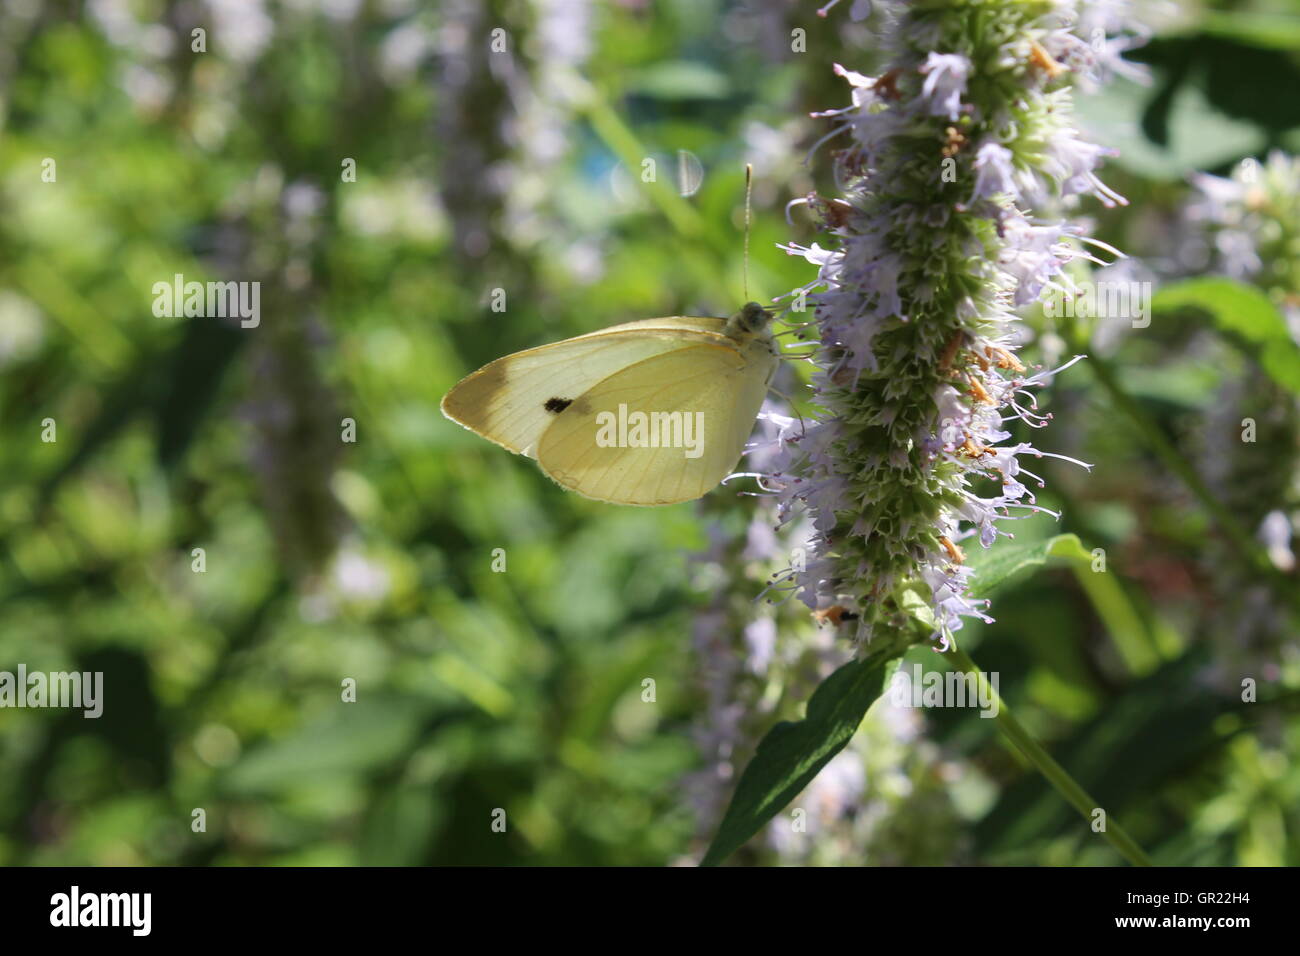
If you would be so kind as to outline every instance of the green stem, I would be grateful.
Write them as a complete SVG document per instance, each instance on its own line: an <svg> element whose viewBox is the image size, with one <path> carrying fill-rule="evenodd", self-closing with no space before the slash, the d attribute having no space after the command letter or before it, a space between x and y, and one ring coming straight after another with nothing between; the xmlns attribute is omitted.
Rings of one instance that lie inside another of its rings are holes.
<svg viewBox="0 0 1300 956"><path fill-rule="evenodd" d="M645 146L602 91L572 69L557 74L555 81L570 99L576 111L586 118L595 134L618 158L633 181L638 182L653 204L691 253L685 258L699 278L714 282L725 272L732 249L721 244L720 233L707 229L705 220L696 207L674 189L667 178L656 177L647 182L640 176L641 164L649 155ZM744 253L748 261L748 246Z"/></svg>
<svg viewBox="0 0 1300 956"><path fill-rule="evenodd" d="M618 156L629 176L640 182L641 164L648 154L637 137L597 88L575 72L560 76L560 82L567 87L576 107L586 116L596 134ZM643 183L650 198L679 235L696 239L705 233L704 224L699 212L665 183L657 178Z"/></svg>
<svg viewBox="0 0 1300 956"><path fill-rule="evenodd" d="M997 708L997 718L1002 730L1020 751L1076 810L1091 824L1095 810L1101 807L1047 752L1018 721L1006 703L989 684L983 673L965 652L955 646L949 653L961 670L975 675L981 686L981 698L992 701ZM1138 866L1152 866L1152 861L1112 815L1107 813L1103 836L1127 861Z"/></svg>
<svg viewBox="0 0 1300 956"><path fill-rule="evenodd" d="M1077 582L1088 598L1130 674L1140 676L1151 672L1161 663L1162 655L1160 647L1151 635L1140 613L1130 600L1115 575L1094 573L1089 562L1075 560L1072 565Z"/></svg>

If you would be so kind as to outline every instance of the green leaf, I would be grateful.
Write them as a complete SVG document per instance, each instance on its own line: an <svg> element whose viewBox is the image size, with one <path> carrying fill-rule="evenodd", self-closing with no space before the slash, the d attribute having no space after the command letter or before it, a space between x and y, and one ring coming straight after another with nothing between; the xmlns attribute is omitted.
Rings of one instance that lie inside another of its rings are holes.
<svg viewBox="0 0 1300 956"><path fill-rule="evenodd" d="M421 786L399 785L383 791L368 810L362 826L358 850L359 862L364 866L418 866L426 855L430 838L440 822L441 808L434 796Z"/></svg>
<svg viewBox="0 0 1300 956"><path fill-rule="evenodd" d="M1026 568L1043 565L1052 557L1081 561L1090 561L1092 556L1083 546L1079 538L1073 534L1064 534L1047 539L1021 543L1011 543L972 554L970 563L976 570L970 581L970 592L985 598L1000 589Z"/></svg>
<svg viewBox="0 0 1300 956"><path fill-rule="evenodd" d="M1203 20L1199 25L1201 32L1208 35L1230 39L1249 46L1289 51L1300 50L1300 20L1292 14L1285 14L1239 10L1226 11L1205 11Z"/></svg>
<svg viewBox="0 0 1300 956"><path fill-rule="evenodd" d="M1210 277L1186 280L1162 287L1152 299L1153 312L1175 312L1191 309L1207 313L1221 332L1261 366L1281 386L1300 395L1300 350L1292 340L1284 318L1266 295L1256 287L1230 279Z"/></svg>
<svg viewBox="0 0 1300 956"><path fill-rule="evenodd" d="M759 744L755 756L744 771L721 824L701 865L717 865L756 833L809 784L826 763L846 745L856 731L871 703L884 691L887 666L894 655L883 651L841 666L820 685L809 701L805 718L796 722L782 722L773 727Z"/></svg>
<svg viewBox="0 0 1300 956"><path fill-rule="evenodd" d="M1093 139L1118 150L1118 156L1108 161L1140 176L1158 180L1181 181L1190 171L1215 167L1254 153L1264 145L1258 130L1253 124L1229 117L1209 103L1204 93L1195 85L1185 84L1165 91L1166 100L1159 100L1161 121L1167 136L1166 144L1154 142L1143 134L1142 119L1158 96L1148 87L1128 79L1118 78L1095 93L1078 96L1075 106L1081 122Z"/></svg>
<svg viewBox="0 0 1300 956"><path fill-rule="evenodd" d="M222 781L225 792L241 796L280 791L299 786L310 786L313 780L368 772L396 759L411 746L428 717L429 704L423 700L392 697L375 699L363 704L335 704L314 721L284 738L266 742L248 752L226 772Z"/></svg>

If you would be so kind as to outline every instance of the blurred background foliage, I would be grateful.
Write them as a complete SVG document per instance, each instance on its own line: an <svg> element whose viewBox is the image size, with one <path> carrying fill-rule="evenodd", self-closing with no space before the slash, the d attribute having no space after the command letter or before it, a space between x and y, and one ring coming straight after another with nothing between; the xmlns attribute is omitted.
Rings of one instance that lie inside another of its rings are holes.
<svg viewBox="0 0 1300 956"><path fill-rule="evenodd" d="M563 493L534 467L442 419L437 402L461 375L502 354L639 317L731 313L742 300L743 163L755 164L750 296L769 299L809 280L808 266L775 243L818 239L813 221L783 207L815 188L833 196L826 157L803 160L827 126L807 114L849 102L832 64L874 71L880 15L771 0L445 0L6 0L0 21L0 670L104 672L105 714L0 709L0 864L664 864L696 861L757 738L778 718L796 716L819 676L852 652L794 602L772 607L752 600L798 542L772 538L764 504L727 486L695 506L622 510ZM1108 555L1107 575L1051 568L1001 589L991 625L962 631L965 645L1059 759L1163 863L1281 865L1300 856L1295 573L1274 533L1273 577L1248 565L1151 435L1192 469L1251 536L1277 511L1293 526L1297 508L1296 389L1259 364L1296 346L1232 329L1248 285L1262 293L1265 324L1299 304L1297 179L1244 202L1250 223L1196 214L1195 170L1224 175L1300 145L1300 7L1263 3L1138 4L1151 83L1122 78L1078 104L1085 128L1121 153L1105 171L1129 207L1079 210L1154 283L1221 276L1226 306L1171 299L1147 330L1066 328L1036 312L1026 316L1027 358L1049 363L1083 340L1113 375L1109 387L1084 362L1049 389L1046 447L1096 463L1091 473L1044 465L1061 522L1027 521L1019 540L1070 530ZM781 819L734 858L737 863L1111 864L1116 857L971 711L905 711L877 704L854 741L803 795L807 833ZM151 287L174 276L262 282L261 326L153 315ZM1249 236L1261 266L1239 267L1221 233ZM1253 446L1234 439L1245 416L1269 423ZM1150 432L1116 412L1117 393L1135 404ZM1240 702L1239 675L1259 680L1259 702ZM657 182L639 183L644 158L656 158ZM783 371L782 390L797 393L801 369ZM356 680L357 702L340 701L344 679Z"/></svg>

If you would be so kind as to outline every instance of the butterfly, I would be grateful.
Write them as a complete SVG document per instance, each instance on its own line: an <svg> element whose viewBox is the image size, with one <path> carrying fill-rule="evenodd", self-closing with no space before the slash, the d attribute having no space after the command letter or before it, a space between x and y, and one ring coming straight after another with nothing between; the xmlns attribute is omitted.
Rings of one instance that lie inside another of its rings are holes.
<svg viewBox="0 0 1300 956"><path fill-rule="evenodd" d="M648 506L667 505L697 499L719 484L736 466L780 361L780 351L769 327L773 313L751 301L730 317L666 317L631 322L499 358L458 382L441 401L441 411L448 418L512 452L536 459L542 470L558 484L589 498L611 503Z"/></svg>

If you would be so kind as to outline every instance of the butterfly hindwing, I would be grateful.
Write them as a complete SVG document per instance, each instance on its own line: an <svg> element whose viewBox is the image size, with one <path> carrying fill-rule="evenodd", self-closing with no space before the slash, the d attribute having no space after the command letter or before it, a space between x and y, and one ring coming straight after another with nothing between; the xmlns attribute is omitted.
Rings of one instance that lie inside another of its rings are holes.
<svg viewBox="0 0 1300 956"><path fill-rule="evenodd" d="M615 504L661 505L697 499L719 483L736 465L762 403L777 359L765 347L745 348L723 336L720 341L695 341L681 348L641 360L597 382L554 418L542 435L536 456L543 470L559 484L586 496ZM641 432L636 432L637 414L643 415Z"/></svg>

